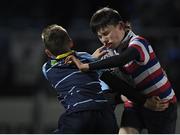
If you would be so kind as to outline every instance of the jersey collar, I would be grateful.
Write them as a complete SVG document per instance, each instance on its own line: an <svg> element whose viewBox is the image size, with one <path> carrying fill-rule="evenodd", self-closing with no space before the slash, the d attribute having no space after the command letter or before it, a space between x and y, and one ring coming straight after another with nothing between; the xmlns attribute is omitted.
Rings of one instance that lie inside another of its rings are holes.
<svg viewBox="0 0 180 135"><path fill-rule="evenodd" d="M54 65L58 64L58 61L64 58L65 58L70 55L74 53L76 51L72 50L70 51L69 51L65 53L58 55L54 58L52 58L50 62L51 66L56 66Z"/></svg>
<svg viewBox="0 0 180 135"><path fill-rule="evenodd" d="M130 40L131 38L135 36L135 35L130 29L129 31L125 37L121 42L122 44Z"/></svg>
<svg viewBox="0 0 180 135"><path fill-rule="evenodd" d="M61 54L55 57L57 58L54 59L58 60L62 59L74 53L76 51L72 50L70 51L69 51L65 53Z"/></svg>

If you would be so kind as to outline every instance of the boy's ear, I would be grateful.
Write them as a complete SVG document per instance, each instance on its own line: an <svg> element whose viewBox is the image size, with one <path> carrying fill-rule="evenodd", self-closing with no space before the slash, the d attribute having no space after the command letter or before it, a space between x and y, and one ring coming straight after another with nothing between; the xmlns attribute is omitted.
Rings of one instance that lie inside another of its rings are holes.
<svg viewBox="0 0 180 135"><path fill-rule="evenodd" d="M125 25L121 20L118 25L119 25L119 29L124 29L125 27Z"/></svg>
<svg viewBox="0 0 180 135"><path fill-rule="evenodd" d="M69 46L71 49L74 45L74 44L72 40L71 39Z"/></svg>
<svg viewBox="0 0 180 135"><path fill-rule="evenodd" d="M51 58L51 57L55 56L47 49L45 49L45 52L47 56Z"/></svg>

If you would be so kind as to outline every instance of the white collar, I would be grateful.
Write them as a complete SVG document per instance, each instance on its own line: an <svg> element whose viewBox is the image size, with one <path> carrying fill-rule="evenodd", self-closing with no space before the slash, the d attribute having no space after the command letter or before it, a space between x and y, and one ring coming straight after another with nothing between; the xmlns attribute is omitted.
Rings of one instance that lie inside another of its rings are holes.
<svg viewBox="0 0 180 135"><path fill-rule="evenodd" d="M121 44L125 42L131 38L135 36L136 36L130 29L128 33L126 36L121 42Z"/></svg>

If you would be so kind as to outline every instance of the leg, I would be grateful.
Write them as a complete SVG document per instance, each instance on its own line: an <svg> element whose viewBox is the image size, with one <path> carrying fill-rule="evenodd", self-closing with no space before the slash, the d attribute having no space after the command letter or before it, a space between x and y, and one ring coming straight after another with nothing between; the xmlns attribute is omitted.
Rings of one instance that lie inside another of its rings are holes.
<svg viewBox="0 0 180 135"><path fill-rule="evenodd" d="M119 131L119 134L139 134L139 132L136 128L128 127L121 127Z"/></svg>
<svg viewBox="0 0 180 135"><path fill-rule="evenodd" d="M59 120L59 124L57 132L54 133L65 134L95 134L93 133L100 134L117 134L118 132L118 127L114 113L112 108L110 107L105 108L107 109L99 110L91 110L76 112L69 114L63 114Z"/></svg>
<svg viewBox="0 0 180 135"><path fill-rule="evenodd" d="M105 109L101 111L98 112L95 117L96 117L96 128L95 126L96 130L96 134L117 134L118 132L119 127L118 126L116 118L114 112L112 108L108 108L106 109Z"/></svg>
<svg viewBox="0 0 180 135"><path fill-rule="evenodd" d="M141 131L143 127L143 122L139 113L138 109L134 107L129 107L128 109L126 106L123 112L121 122L121 126L119 132L119 134L139 134Z"/></svg>
<svg viewBox="0 0 180 135"><path fill-rule="evenodd" d="M79 134L94 133L94 119L91 115L91 111L87 110L89 111L84 111L74 112L70 114L68 114L64 113L60 118L58 124L58 129L56 133L61 134Z"/></svg>

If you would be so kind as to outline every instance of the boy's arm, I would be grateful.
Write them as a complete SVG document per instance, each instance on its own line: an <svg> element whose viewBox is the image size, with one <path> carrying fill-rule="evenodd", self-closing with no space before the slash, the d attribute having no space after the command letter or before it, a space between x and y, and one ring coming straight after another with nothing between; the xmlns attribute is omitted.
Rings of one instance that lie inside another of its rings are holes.
<svg viewBox="0 0 180 135"><path fill-rule="evenodd" d="M87 63L84 64L78 59L73 55L68 56L65 60L66 65L67 64L71 64L73 61L79 69L79 70L84 71L88 71L89 67L89 64Z"/></svg>
<svg viewBox="0 0 180 135"><path fill-rule="evenodd" d="M138 50L132 47L127 48L123 53L122 51L122 54L114 56L101 60L100 60L93 62L89 63L88 66L84 67L86 68L89 68L89 70L103 69L108 68L118 67L122 66L135 59L139 57L139 53Z"/></svg>
<svg viewBox="0 0 180 135"><path fill-rule="evenodd" d="M76 65L81 71L86 71L90 70L103 69L109 68L118 67L122 66L135 59L139 57L139 52L137 51L138 50L132 47L130 47L128 48L120 55L113 56L102 60L98 60L94 62L88 63L84 63L84 64L80 61L74 56L72 55L67 57L65 61L67 62L65 63L71 62L69 61L73 61Z"/></svg>

